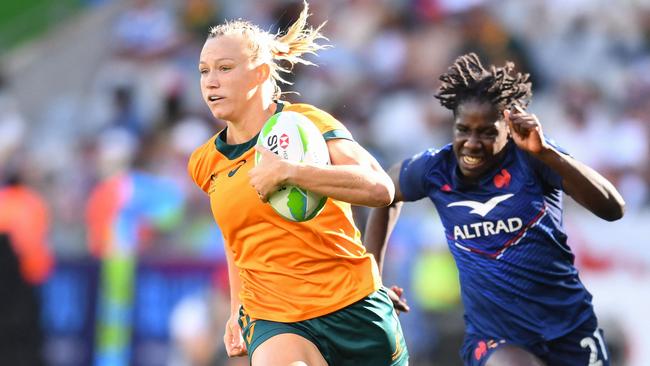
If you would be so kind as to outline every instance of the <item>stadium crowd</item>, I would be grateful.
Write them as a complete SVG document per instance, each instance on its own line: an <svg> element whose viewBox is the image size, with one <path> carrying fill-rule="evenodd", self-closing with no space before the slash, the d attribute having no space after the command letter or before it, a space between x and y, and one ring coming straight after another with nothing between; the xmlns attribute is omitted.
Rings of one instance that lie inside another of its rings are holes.
<svg viewBox="0 0 650 366"><path fill-rule="evenodd" d="M308 102L329 111L349 128L356 140L369 150L385 168L430 146L440 147L450 139L449 116L433 97L439 76L456 56L473 51L491 65L513 60L520 71L531 73L534 94L531 109L541 120L546 135L615 183L628 204L625 219L606 226L568 200L565 221L582 279L595 294L595 306L612 349L613 365L650 365L645 350L650 344L644 336L643 301L650 301L650 251L646 250L650 234L650 103L650 5L644 1L615 2L602 0L379 0L311 0L312 24L328 21L323 31L334 47L320 52L316 62L320 67L297 67L292 82L301 95L286 93L286 100ZM214 264L216 276L212 288L179 300L169 319L169 335L175 342L166 349L166 365L186 365L192 357L197 364L226 364L220 334L226 311L223 244L202 192L194 186L186 174L188 154L224 126L214 122L199 93L198 56L210 25L241 17L274 31L283 29L296 18L303 5L298 1L125 0L109 19L109 41L103 45L111 54L100 62L76 94L24 100L13 95L22 74L4 71L0 83L0 177L2 183L15 176L41 195L49 208L49 246L56 262L105 259L113 246L125 245L136 260L197 260ZM385 284L403 286L412 312L400 315L413 365L454 365L460 362L457 352L463 330L457 276L433 207L427 201L406 208L392 237L384 273ZM98 12L110 2L90 1L85 13ZM363 231L368 210L355 209L357 223ZM124 233L112 225L118 219L134 224ZM134 192L163 192L141 200ZM158 364L144 356L133 355L142 364ZM129 176L145 177L141 190ZM154 181L174 187L158 191ZM208 337L194 343L191 337Z"/></svg>

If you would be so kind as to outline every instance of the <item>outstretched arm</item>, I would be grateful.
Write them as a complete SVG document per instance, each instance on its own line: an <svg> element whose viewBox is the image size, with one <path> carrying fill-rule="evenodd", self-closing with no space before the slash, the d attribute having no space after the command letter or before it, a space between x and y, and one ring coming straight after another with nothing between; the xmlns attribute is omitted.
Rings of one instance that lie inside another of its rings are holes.
<svg viewBox="0 0 650 366"><path fill-rule="evenodd" d="M625 202L620 194L610 182L590 167L571 157L561 153L545 142L541 126L536 116L519 108L514 111L504 111L504 117L509 126L511 135L518 147L527 152L557 172L562 178L563 190L581 205L599 217L609 221L620 219L624 213Z"/></svg>
<svg viewBox="0 0 650 366"><path fill-rule="evenodd" d="M371 209L368 219L365 232L364 244L368 252L374 255L378 265L380 273L383 271L384 256L389 238L399 217L403 201L402 193L399 187L399 176L401 163L390 168L388 174L395 186L395 198L390 206Z"/></svg>
<svg viewBox="0 0 650 366"><path fill-rule="evenodd" d="M393 201L394 187L390 179L375 159L360 145L356 142L344 139L335 139L327 141L332 165L322 166L283 160L265 148L257 148L262 154L261 162L249 172L251 185L257 190L263 200L267 200L269 195L279 187L287 184L296 185L308 190L339 200L358 205L373 207L380 207L388 205Z"/></svg>
<svg viewBox="0 0 650 366"><path fill-rule="evenodd" d="M372 209L369 215L365 233L364 244L368 252L374 255L381 275L383 268L383 264L388 240L394 228L400 213L403 202L403 197L399 187L399 177L401 164L397 164L390 169L388 173L395 187L395 198L390 206ZM403 289L397 286L393 286L387 289L390 298L396 311L408 312L410 309L406 302L402 297Z"/></svg>

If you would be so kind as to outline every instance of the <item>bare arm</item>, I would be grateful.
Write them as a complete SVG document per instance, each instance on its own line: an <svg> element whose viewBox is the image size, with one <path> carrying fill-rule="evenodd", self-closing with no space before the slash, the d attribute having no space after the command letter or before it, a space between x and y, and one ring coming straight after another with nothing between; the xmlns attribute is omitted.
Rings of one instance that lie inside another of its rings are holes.
<svg viewBox="0 0 650 366"><path fill-rule="evenodd" d="M536 116L521 109L514 111L505 111L504 116L509 126L511 135L518 147L535 157L558 173L562 178L563 190L580 204L599 217L609 221L620 219L624 213L625 203L621 195L611 183L590 167L567 155L561 153L545 142L541 126Z"/></svg>
<svg viewBox="0 0 650 366"><path fill-rule="evenodd" d="M399 185L399 179L401 163L392 166L388 173L395 187L395 198L391 204L385 207L373 208L370 213L368 219L365 233L364 244L368 252L374 255L376 261L381 275L383 268L383 264L388 241L398 219L403 203L403 197ZM398 312L408 312L410 309L407 303L406 299L402 298L403 293L403 289L397 286L392 286L386 289L396 311Z"/></svg>
<svg viewBox="0 0 650 366"><path fill-rule="evenodd" d="M241 305L239 298L239 294L241 290L241 280L239 276L239 272L234 262L233 255L230 248L226 247L225 250L227 260L229 280L230 294L230 314L238 314L239 308Z"/></svg>
<svg viewBox="0 0 650 366"><path fill-rule="evenodd" d="M228 356L233 357L243 356L247 354L247 349L242 336L242 330L238 323L240 302L239 297L239 293L241 289L241 280L239 276L239 272L234 262L232 255L231 249L226 246L225 250L228 268L230 293L230 316L225 327L224 338L224 342Z"/></svg>
<svg viewBox="0 0 650 366"><path fill-rule="evenodd" d="M296 185L308 190L319 193L328 197L358 205L373 207L385 206L391 203L394 195L394 187L391 180L378 163L363 147L356 142L344 139L334 139L327 142L332 165L324 166L292 162L281 159L266 149L257 148L263 154L262 162L250 171L251 183L264 200L268 200L268 195L280 186L285 184Z"/></svg>
<svg viewBox="0 0 650 366"><path fill-rule="evenodd" d="M399 178L401 163L391 167L388 173L395 187L395 198L392 204L386 207L375 208L371 210L368 219L365 232L364 244L368 252L374 255L378 265L380 273L382 273L385 253L387 246L388 240L394 228L400 214L403 199L399 185Z"/></svg>
<svg viewBox="0 0 650 366"><path fill-rule="evenodd" d="M608 221L614 221L623 217L625 204L623 198L613 185L606 179L594 170L586 165L575 159L559 152L550 146L549 148L534 156L557 172L562 178L563 190L581 205L599 217Z"/></svg>

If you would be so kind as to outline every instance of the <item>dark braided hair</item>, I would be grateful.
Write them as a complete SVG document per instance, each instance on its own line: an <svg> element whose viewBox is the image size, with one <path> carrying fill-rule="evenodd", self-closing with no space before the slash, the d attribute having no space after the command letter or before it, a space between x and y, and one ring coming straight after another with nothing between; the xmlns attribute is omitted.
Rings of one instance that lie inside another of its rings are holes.
<svg viewBox="0 0 650 366"><path fill-rule="evenodd" d="M470 100L485 101L495 106L499 112L516 105L525 108L528 104L532 95L531 85L528 74L517 73L513 75L514 63L508 62L502 67L491 66L489 71L483 67L476 53L469 53L457 58L447 73L440 76L442 84L434 97L440 100L441 105L456 113L458 106L463 102Z"/></svg>

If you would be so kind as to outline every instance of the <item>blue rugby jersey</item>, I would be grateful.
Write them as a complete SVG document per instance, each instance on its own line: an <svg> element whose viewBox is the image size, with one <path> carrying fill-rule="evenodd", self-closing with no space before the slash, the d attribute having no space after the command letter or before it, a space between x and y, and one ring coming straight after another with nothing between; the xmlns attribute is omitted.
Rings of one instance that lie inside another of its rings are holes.
<svg viewBox="0 0 650 366"><path fill-rule="evenodd" d="M444 226L448 244L458 266L467 332L525 344L557 338L568 333L594 315L590 295L581 282L573 264L574 257L566 242L567 238L562 225L562 202L561 177L550 168L517 147L510 140L502 163L486 174L475 185L461 182L456 160L450 144L439 150L427 150L403 162L400 175L400 188L406 202L427 197L434 203Z"/></svg>

